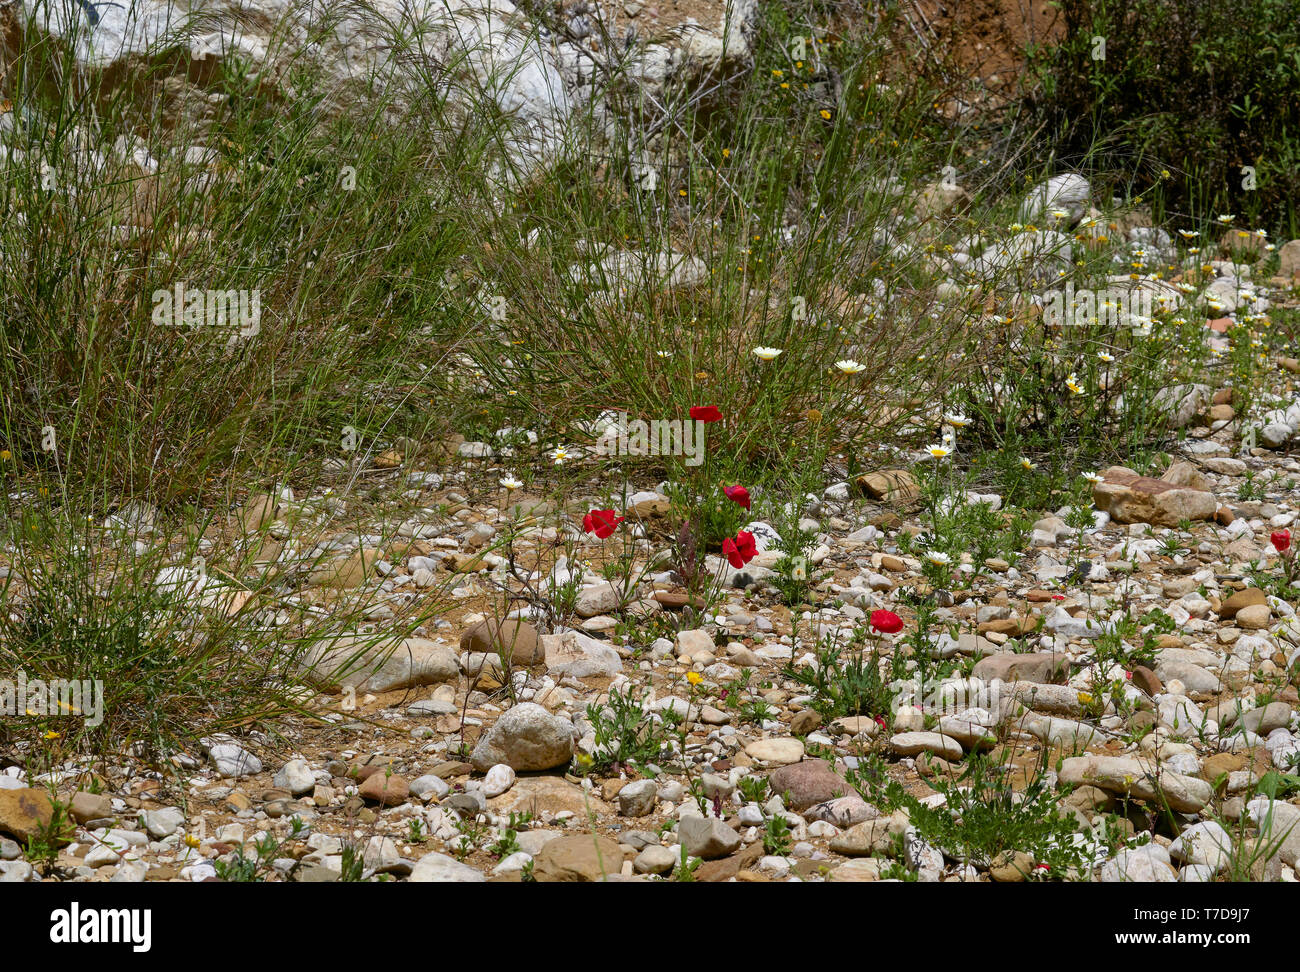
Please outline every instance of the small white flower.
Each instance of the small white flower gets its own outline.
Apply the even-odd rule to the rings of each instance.
[[[1179,234],[1186,239],[1191,239],[1199,237],[1199,231],[1183,230],[1178,230]]]
[[[1235,218],[1235,214],[1220,214],[1217,218],[1218,222],[1225,224],[1230,223]]]
[[[569,457],[567,450],[563,447],[559,447],[552,451],[551,456],[555,465],[562,465]]]
[[[1093,483],[1099,483],[1104,481],[1104,477],[1100,474],[1096,472],[1089,471],[1081,474],[1084,479]]]
[[[971,424],[971,420],[962,413],[956,412],[952,412],[944,414],[944,420],[949,424],[958,429],[965,428]]]
[[[662,358],[668,358],[672,356],[673,352],[670,350],[657,350],[655,353],[657,357]]]
[[[927,447],[927,452],[933,457],[937,459],[941,459],[946,457],[951,454],[951,449],[942,445],[934,444]]]
[[[944,566],[948,565],[952,562],[952,558],[946,553],[939,551],[928,551],[925,555],[927,560],[932,564]]]
[[[1115,361],[1115,357],[1107,352],[1103,351],[1099,351],[1096,356],[1102,361],[1108,363]]]
[[[1036,464],[1026,457],[1021,456],[1020,463],[1025,470],[1030,471],[1036,468]]]
[[[512,476],[508,476],[499,480],[500,485],[508,491],[512,491],[523,486],[523,482]]]
[[[763,361],[771,361],[783,353],[782,349],[761,346],[752,349],[752,353]]]
[[[848,375],[860,373],[865,370],[866,365],[851,359],[844,359],[835,362],[835,367],[843,373]]]

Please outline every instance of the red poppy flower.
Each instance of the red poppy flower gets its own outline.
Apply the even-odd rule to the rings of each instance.
[[[689,414],[691,419],[707,423],[715,422],[721,420],[723,416],[719,409],[715,406],[711,405],[705,406],[694,406],[689,409]]]
[[[625,517],[615,515],[614,509],[603,510],[593,509],[583,518],[583,527],[586,532],[593,533],[600,539],[606,539],[614,533],[618,525]]]
[[[739,531],[734,539],[728,538],[723,541],[722,548],[724,554],[733,568],[739,569],[755,557],[758,551],[752,533],[745,531]]]
[[[1270,542],[1279,553],[1285,552],[1291,546],[1291,535],[1288,529],[1273,532],[1270,536]]]
[[[904,623],[901,617],[887,610],[879,609],[872,612],[869,619],[871,627],[883,633],[896,633],[904,628]]]
[[[883,729],[888,729],[885,719],[881,716],[878,715],[874,717],[874,721]]]
[[[751,510],[751,499],[748,490],[742,485],[736,485],[723,488],[724,494],[730,499],[747,510]]]

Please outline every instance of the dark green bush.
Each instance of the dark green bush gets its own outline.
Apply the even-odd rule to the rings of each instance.
[[[1147,194],[1156,217],[1231,212],[1254,224],[1296,235],[1300,173],[1300,0],[1060,0],[1065,35],[1057,46],[1043,46],[1031,52],[1025,106],[1054,147],[1059,161],[1132,174],[1131,192]],[[1254,166],[1256,189],[1244,188],[1246,166]],[[1098,37],[1104,38],[1104,59],[1096,58]]]

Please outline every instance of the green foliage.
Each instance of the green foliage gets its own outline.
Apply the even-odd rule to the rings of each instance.
[[[595,750],[589,770],[596,771],[620,765],[643,764],[652,762],[659,758],[674,726],[681,720],[670,710],[664,710],[656,721],[645,709],[643,703],[648,694],[637,697],[632,686],[628,686],[625,692],[612,688],[604,705],[589,704],[585,712],[595,735]]]
[[[782,856],[788,854],[792,844],[792,839],[789,824],[782,814],[774,814],[767,817],[762,835],[762,842],[765,853],[769,855]]]
[[[294,817],[288,835],[279,841],[269,833],[254,843],[254,853],[250,856],[246,854],[243,847],[236,848],[228,860],[217,859],[214,863],[216,874],[223,881],[242,883],[260,883],[271,870],[273,861],[282,855],[281,850],[291,842],[299,839],[305,830],[305,826],[300,818]]]
[[[1031,855],[1037,864],[1047,864],[1046,874],[1056,876],[1085,864],[1084,852],[1073,840],[1079,826],[1075,817],[1063,809],[1059,794],[1047,784],[1042,765],[1022,790],[1017,791],[1010,783],[1007,764],[998,764],[985,755],[976,753],[967,758],[963,772],[956,779],[936,778],[932,786],[946,797],[946,804],[933,807],[925,806],[895,783],[890,786],[895,803],[908,809],[910,818],[923,839],[964,862],[986,867],[1002,851],[1019,851]]]
[[[1300,10],[1294,0],[1241,0],[1231,3],[1208,3],[1197,0],[1060,0],[1065,36],[1059,45],[1044,45],[1034,52],[1026,104],[1035,124],[1043,124],[1059,158],[1085,159],[1097,168],[1130,174],[1132,192],[1149,197],[1157,218],[1176,213],[1241,213],[1258,225],[1298,229],[1296,202],[1300,197],[1300,104],[1293,94],[1300,89]],[[1255,188],[1245,184],[1242,166],[1255,167]],[[1104,38],[1104,59],[1097,59],[1096,37]]]
[[[827,721],[845,715],[865,715],[889,719],[892,712],[891,704],[896,694],[882,674],[880,654],[874,648],[869,652],[863,650],[864,634],[863,629],[856,629],[853,642],[848,647],[848,656],[845,660],[846,648],[832,640],[825,640],[818,646],[816,664],[806,667],[797,667],[789,662],[782,670],[782,674],[807,689],[813,696],[811,705]]]

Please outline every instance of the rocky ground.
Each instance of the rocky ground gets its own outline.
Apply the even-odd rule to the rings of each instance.
[[[456,443],[458,457],[433,474],[394,453],[379,457],[373,490],[409,491],[410,515],[395,532],[343,533],[296,547],[294,529],[323,497],[252,497],[232,520],[267,544],[265,561],[316,555],[298,596],[318,605],[366,594],[377,624],[436,589],[448,592],[448,609],[390,653],[343,677],[322,675],[349,647],[333,644],[311,659],[309,708],[321,715],[276,726],[279,733],[207,738],[163,775],[131,761],[97,774],[28,775],[14,764],[0,775],[0,880],[195,881],[226,879],[472,881],[666,880],[1207,881],[1232,874],[1295,882],[1300,846],[1300,804],[1260,795],[1265,773],[1294,774],[1300,750],[1296,681],[1300,633],[1295,607],[1256,585],[1287,570],[1300,464],[1283,449],[1242,449],[1227,389],[1209,390],[1161,480],[1114,466],[1096,479],[1091,529],[1069,527],[1070,509],[1039,516],[1020,555],[960,565],[950,590],[931,586],[905,538],[921,529],[910,471],[832,484],[803,511],[818,534],[808,603],[787,607],[770,588],[773,529],[751,522],[760,552],[740,570],[708,557],[724,588],[707,613],[697,613],[673,573],[649,571],[628,590],[587,572],[564,625],[535,603],[505,611],[510,554],[537,591],[575,575],[556,544],[568,537],[580,560],[608,563],[611,543],[582,530],[592,497],[559,502],[483,486],[509,474],[511,460],[486,443]],[[891,781],[930,808],[961,793],[958,777],[973,751],[987,752],[1016,792],[1038,785],[1062,794],[1083,863],[1055,871],[1029,849],[1008,848],[993,857],[926,839],[905,807],[877,806]],[[816,644],[865,631],[887,661],[913,653],[918,607],[928,612],[927,662],[949,680],[949,694],[915,686],[916,657],[898,659],[910,677],[888,710],[822,717],[816,695],[790,674],[817,664]],[[640,564],[662,545],[666,497],[643,488],[620,511]],[[637,699],[630,725],[662,734],[653,758],[621,763],[599,731],[613,724],[611,700]],[[37,861],[26,843],[52,812],[41,786],[59,782],[77,830],[54,857]],[[1154,650],[1140,665],[1131,649],[1145,640]]]

